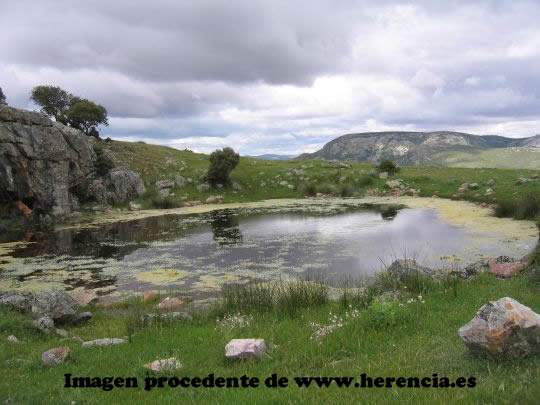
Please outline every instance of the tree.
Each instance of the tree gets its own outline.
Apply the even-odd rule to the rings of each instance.
[[[1,86],[0,88],[0,104],[6,104],[6,97],[3,92]]]
[[[217,184],[230,185],[231,181],[229,176],[231,171],[238,165],[240,156],[230,147],[226,147],[221,150],[217,150],[211,153],[210,158],[210,165],[207,176],[207,180],[214,188]]]
[[[391,175],[397,173],[400,169],[393,161],[389,160],[382,160],[377,167],[378,171],[381,172],[386,172]]]
[[[50,117],[54,117],[56,121],[62,116],[69,107],[73,96],[59,87],[46,85],[33,87],[30,99],[41,107],[41,111]]]
[[[84,131],[86,135],[97,133],[96,127],[102,124],[108,127],[107,110],[102,106],[85,99],[79,99],[65,112],[65,116],[72,127],[80,129]]]

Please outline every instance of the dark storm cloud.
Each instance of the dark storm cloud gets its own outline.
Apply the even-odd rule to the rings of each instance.
[[[164,0],[141,3],[124,0],[87,2],[58,0],[0,2],[0,34],[3,38],[0,56],[0,84],[12,105],[27,108],[30,89],[37,84],[56,84],[71,92],[97,101],[108,109],[112,124],[101,133],[120,138],[153,140],[183,148],[187,144],[204,151],[229,143],[246,151],[293,153],[315,148],[335,136],[351,132],[397,129],[449,129],[523,137],[540,132],[540,43],[540,2],[508,0],[452,1],[353,1],[194,1]]]

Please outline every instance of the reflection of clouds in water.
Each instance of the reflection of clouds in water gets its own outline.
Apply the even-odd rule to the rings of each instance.
[[[181,279],[183,289],[194,295],[201,286],[207,291],[224,283],[255,278],[273,280],[288,274],[320,274],[354,278],[381,268],[383,262],[389,265],[395,258],[416,257],[420,263],[436,266],[441,265],[441,256],[454,260],[453,255],[463,258],[461,265],[477,260],[480,253],[489,256],[504,254],[512,256],[525,254],[530,247],[525,241],[511,244],[500,242],[503,237],[490,234],[474,234],[467,226],[454,226],[441,220],[436,209],[403,209],[392,220],[383,220],[380,213],[366,210],[327,216],[310,216],[303,212],[289,214],[277,209],[273,214],[263,213],[256,214],[220,211],[211,215],[153,220],[149,219],[142,223],[149,228],[133,224],[95,232],[97,242],[117,250],[113,256],[98,256],[107,252],[101,248],[91,249],[92,255],[80,256],[79,244],[71,244],[72,254],[29,257],[11,265],[20,274],[39,269],[44,270],[41,277],[58,278],[58,269],[71,269],[74,275],[79,271],[82,279],[91,277],[83,271],[92,270],[92,278],[113,276],[121,289],[153,288],[151,283],[141,284],[136,281],[138,274],[159,269],[180,269],[184,272]],[[93,240],[87,236],[85,242]]]

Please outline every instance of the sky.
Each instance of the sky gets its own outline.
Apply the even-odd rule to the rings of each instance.
[[[293,155],[317,150],[327,142],[346,133],[392,130],[449,130],[523,138],[540,133],[540,1],[500,0],[337,1],[225,0],[155,0],[141,3],[130,0],[39,0],[0,0],[0,85],[10,105],[21,108],[38,109],[28,100],[31,89],[38,85],[54,85],[105,106],[109,115],[109,127],[100,128],[101,136],[120,140],[143,141],[206,153],[229,145],[245,156],[272,153]]]

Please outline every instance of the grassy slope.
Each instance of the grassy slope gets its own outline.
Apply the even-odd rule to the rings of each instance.
[[[174,189],[175,195],[173,199],[180,200],[181,195],[187,195],[190,200],[205,200],[209,195],[223,194],[225,202],[237,202],[254,201],[272,198],[288,198],[303,197],[303,193],[295,187],[294,191],[279,185],[279,180],[286,180],[297,186],[317,180],[317,184],[326,184],[337,185],[341,177],[346,176],[345,183],[350,184],[356,192],[363,193],[368,188],[382,188],[387,180],[374,179],[374,184],[361,187],[355,180],[363,177],[373,166],[369,164],[353,163],[351,169],[338,169],[329,167],[325,161],[272,161],[247,158],[241,158],[240,163],[231,175],[233,181],[237,182],[243,187],[242,191],[236,193],[231,189],[213,190],[203,193],[198,193],[195,182],[181,189]],[[516,178],[522,176],[527,177],[540,171],[524,169],[516,170],[433,167],[406,167],[394,177],[403,179],[414,188],[421,189],[420,196],[432,196],[437,190],[439,196],[450,198],[461,184],[467,182],[477,182],[482,187],[478,190],[465,192],[464,199],[491,202],[492,198],[483,197],[484,191],[489,187],[483,184],[490,179],[496,180],[493,199],[512,199],[531,192],[540,193],[540,181],[523,185],[514,185]],[[146,185],[151,187],[157,179],[173,179],[177,175],[199,179],[209,164],[208,155],[178,150],[161,146],[113,141],[108,144],[117,162],[128,166],[142,175]],[[288,177],[284,174],[290,169],[297,169],[308,165],[305,176],[311,180],[301,182],[297,177]],[[178,171],[182,161],[188,166],[185,170]],[[176,167],[172,164],[166,164],[167,160],[178,162]],[[149,207],[149,201],[142,198],[145,207]],[[261,188],[261,182],[267,183]]]
[[[459,283],[457,296],[442,286],[424,293],[425,304],[415,303],[400,309],[396,325],[381,329],[373,327],[369,313],[363,310],[360,317],[325,337],[321,345],[311,340],[309,322],[326,323],[330,312],[343,316],[345,310],[336,303],[300,310],[296,317],[277,313],[255,314],[253,322],[244,329],[225,331],[216,329],[216,313],[202,315],[189,324],[180,323],[147,327],[138,331],[130,345],[83,350],[76,342],[62,342],[59,337],[38,335],[20,314],[0,310],[0,401],[10,400],[14,403],[161,403],[274,403],[335,402],[394,403],[403,399],[413,403],[535,403],[540,393],[540,362],[538,356],[521,360],[497,360],[471,356],[457,337],[456,330],[472,318],[480,306],[489,300],[511,296],[540,313],[540,295],[536,284],[524,275],[506,281],[484,275],[474,280]],[[367,389],[323,388],[298,389],[293,386],[283,389],[206,389],[162,388],[147,392],[142,389],[115,389],[109,392],[93,389],[68,390],[62,387],[64,372],[79,376],[137,376],[141,385],[146,374],[141,364],[157,359],[175,356],[184,364],[184,369],[173,374],[179,376],[204,376],[211,372],[225,376],[249,375],[264,378],[273,373],[283,376],[358,376],[364,372],[372,376],[430,376],[434,373],[454,379],[460,376],[476,376],[478,387],[467,389],[433,389],[391,388]],[[230,190],[223,191],[227,201],[243,201],[282,197],[302,197],[301,192],[274,184],[264,188],[259,186],[261,181],[269,182],[286,169],[309,165],[305,176],[334,184],[342,175],[360,194],[366,189],[355,185],[354,179],[371,168],[367,165],[354,164],[352,169],[340,170],[324,167],[324,162],[288,161],[284,162],[242,159],[232,178],[243,186],[243,191],[235,194]],[[463,182],[482,182],[494,178],[496,198],[520,198],[530,192],[538,192],[539,184],[513,185],[517,176],[531,176],[532,171],[431,168],[407,168],[397,175],[430,197],[437,190],[440,196],[450,197]],[[167,159],[184,161],[189,167],[180,173],[195,178],[208,166],[207,156],[156,146],[115,142],[110,147],[118,158],[142,174],[147,185],[161,178],[174,178],[179,170],[165,164]],[[131,304],[126,312],[125,306],[116,311],[90,308],[96,316],[88,325],[70,328],[69,332],[86,340],[104,337],[120,337],[127,334],[127,315],[142,311],[141,304]],[[262,362],[228,363],[223,359],[223,346],[234,337],[263,337],[269,345],[269,354]],[[39,359],[43,350],[67,344],[72,348],[72,359],[57,368],[47,369],[41,366]],[[194,186],[174,190],[177,196],[187,194],[190,199],[201,199],[216,192],[198,193]],[[17,345],[6,344],[6,337],[15,333],[23,342]],[[375,183],[368,188],[382,187],[384,180],[375,179]],[[476,191],[470,191],[464,196],[472,200]],[[340,360],[344,361],[334,366],[329,363]]]
[[[521,148],[493,148],[495,149],[481,150],[474,152],[446,152],[438,154],[436,158],[443,162],[445,166],[456,167],[481,168],[492,168],[494,167],[508,169],[516,169],[523,168],[540,170],[540,150]]]

